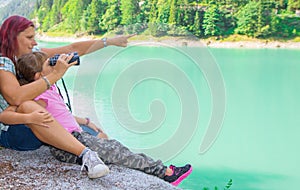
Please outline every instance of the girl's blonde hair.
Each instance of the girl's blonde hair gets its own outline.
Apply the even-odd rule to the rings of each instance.
[[[47,60],[48,56],[46,53],[40,52],[33,52],[31,53],[22,55],[20,58],[18,58],[16,65],[16,71],[19,83],[22,85],[30,83],[34,81],[35,74],[38,72],[41,72],[43,68],[43,63]]]

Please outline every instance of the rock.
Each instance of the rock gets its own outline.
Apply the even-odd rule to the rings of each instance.
[[[142,172],[114,165],[108,165],[111,171],[108,175],[101,178],[91,180],[88,178],[85,170],[80,171],[81,167],[82,166],[59,162],[51,155],[47,146],[43,146],[39,149],[34,151],[16,151],[8,149],[0,149],[0,189],[20,189],[24,190],[47,189],[83,189],[122,190],[159,189],[168,190],[179,189],[154,176],[148,175]]]

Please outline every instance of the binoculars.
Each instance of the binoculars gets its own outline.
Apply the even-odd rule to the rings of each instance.
[[[49,59],[49,64],[50,66],[54,66],[56,63],[60,55],[61,54],[56,54],[56,55],[50,58]],[[75,65],[79,65],[80,63],[80,58],[77,52],[72,53],[74,54],[70,61],[67,63],[73,63],[71,62],[77,61],[77,64]],[[72,54],[68,54],[66,55],[70,55]]]

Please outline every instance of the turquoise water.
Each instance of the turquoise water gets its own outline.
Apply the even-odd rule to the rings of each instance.
[[[300,50],[276,49],[208,49],[194,48],[190,51],[169,47],[133,46],[125,49],[110,47],[82,58],[80,69],[74,67],[67,73],[65,78],[72,93],[73,105],[76,114],[88,114],[98,122],[110,136],[117,139],[135,151],[142,151],[156,158],[162,159],[167,164],[181,165],[190,162],[194,167],[194,172],[179,186],[184,189],[201,189],[205,187],[223,189],[229,180],[234,180],[231,189],[296,189],[299,185],[295,182],[300,179],[298,160],[299,162],[300,154],[297,150],[299,144],[300,120],[298,116],[300,107],[298,99],[300,94],[300,66],[298,61],[300,57]],[[222,120],[221,126],[215,132],[210,134],[213,140],[205,152],[199,150],[212,121]],[[215,118],[215,109],[220,111]],[[41,44],[49,46],[58,44]],[[193,55],[186,55],[187,51]],[[205,63],[210,66],[205,68]],[[196,60],[195,56],[201,58]]]

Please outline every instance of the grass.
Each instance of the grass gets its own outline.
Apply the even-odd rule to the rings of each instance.
[[[231,178],[227,183],[224,188],[224,190],[230,190],[231,187],[233,183],[233,181]],[[209,188],[207,187],[205,187],[201,190],[209,190]],[[214,190],[219,190],[218,187],[217,188],[215,185]]]
[[[48,32],[44,34],[48,36],[51,37],[74,37],[74,34],[63,32]]]
[[[297,37],[293,39],[292,42],[300,42],[300,37]]]
[[[242,35],[241,35],[233,34],[235,35],[231,35],[222,39],[221,40],[221,41],[226,42],[231,42],[246,41],[251,41],[256,42],[254,41],[259,41],[259,40],[254,38]]]

